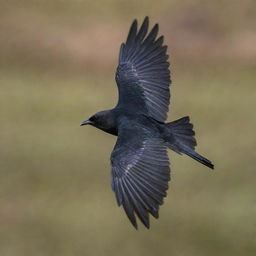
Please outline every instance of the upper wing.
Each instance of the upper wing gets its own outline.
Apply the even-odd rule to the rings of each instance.
[[[128,217],[136,229],[137,227],[135,213],[147,228],[149,228],[149,213],[156,218],[158,218],[159,205],[163,204],[163,199],[166,195],[166,192],[168,188],[168,182],[170,179],[170,175],[169,162],[166,148],[164,145],[162,140],[157,138],[146,138],[141,129],[134,127],[131,129],[120,129],[117,142],[111,156],[112,170],[112,188],[115,192],[118,205],[122,205]]]
[[[166,54],[167,46],[163,46],[163,36],[161,36],[157,39],[158,25],[157,23],[148,34],[148,18],[147,16],[138,32],[137,31],[137,20],[134,21],[130,29],[126,42],[121,45],[119,57],[119,64],[116,73],[116,80],[119,91],[119,98],[118,105],[126,107],[137,112],[139,111],[161,122],[166,121],[170,97],[169,86],[170,82],[171,84],[168,57],[170,57]]]

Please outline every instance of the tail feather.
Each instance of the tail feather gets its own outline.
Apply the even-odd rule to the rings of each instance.
[[[182,150],[181,148],[181,153],[183,153],[189,156],[199,162],[208,167],[212,169],[214,169],[214,166],[211,161],[194,151],[189,148],[187,148],[187,147],[183,145]]]
[[[166,124],[166,127],[167,125],[169,131],[174,137],[175,141],[179,141],[179,143],[181,143],[187,146],[192,149],[194,149],[197,144],[196,140],[194,137],[195,133],[193,130],[193,124],[190,123],[190,120],[188,116],[187,116]]]
[[[170,148],[176,152],[181,154],[183,153],[187,155],[201,163],[214,170],[214,166],[211,162],[211,161],[202,156],[196,152],[194,151],[195,147],[197,144],[195,137],[194,138],[195,133],[193,130],[193,124],[190,123],[190,120],[188,116],[187,116],[166,124],[168,136],[167,134],[167,144]]]

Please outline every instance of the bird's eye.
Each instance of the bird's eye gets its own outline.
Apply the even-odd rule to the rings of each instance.
[[[95,115],[91,117],[90,118],[89,120],[93,122],[94,122],[98,119],[97,118]]]

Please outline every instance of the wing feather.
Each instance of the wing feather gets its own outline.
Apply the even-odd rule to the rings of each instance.
[[[148,34],[149,20],[146,16],[139,30],[138,29],[137,20],[134,20],[129,31],[126,42],[121,45],[119,57],[119,64],[116,73],[116,80],[119,91],[119,96],[118,107],[126,108],[132,111],[136,111],[149,116],[161,122],[166,121],[170,97],[169,86],[171,82],[170,77],[169,64],[168,60],[169,56],[166,54],[167,46],[163,45],[164,38],[163,36],[157,37],[159,28],[157,23],[153,27],[152,29]]]
[[[117,142],[111,156],[112,170],[112,187],[116,195],[117,202],[119,206],[122,205],[129,219],[135,228],[137,228],[137,223],[135,215],[139,218],[144,225],[149,229],[149,213],[156,218],[158,218],[159,205],[163,204],[163,199],[166,195],[170,178],[169,162],[166,147],[161,138],[147,138],[142,129],[136,128],[123,128],[119,130]],[[127,136],[130,134],[136,134],[136,136]]]

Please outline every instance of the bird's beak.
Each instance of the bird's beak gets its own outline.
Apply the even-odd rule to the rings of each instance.
[[[87,124],[91,124],[93,123],[89,120],[86,120],[82,122],[81,121],[80,126],[89,125]]]

